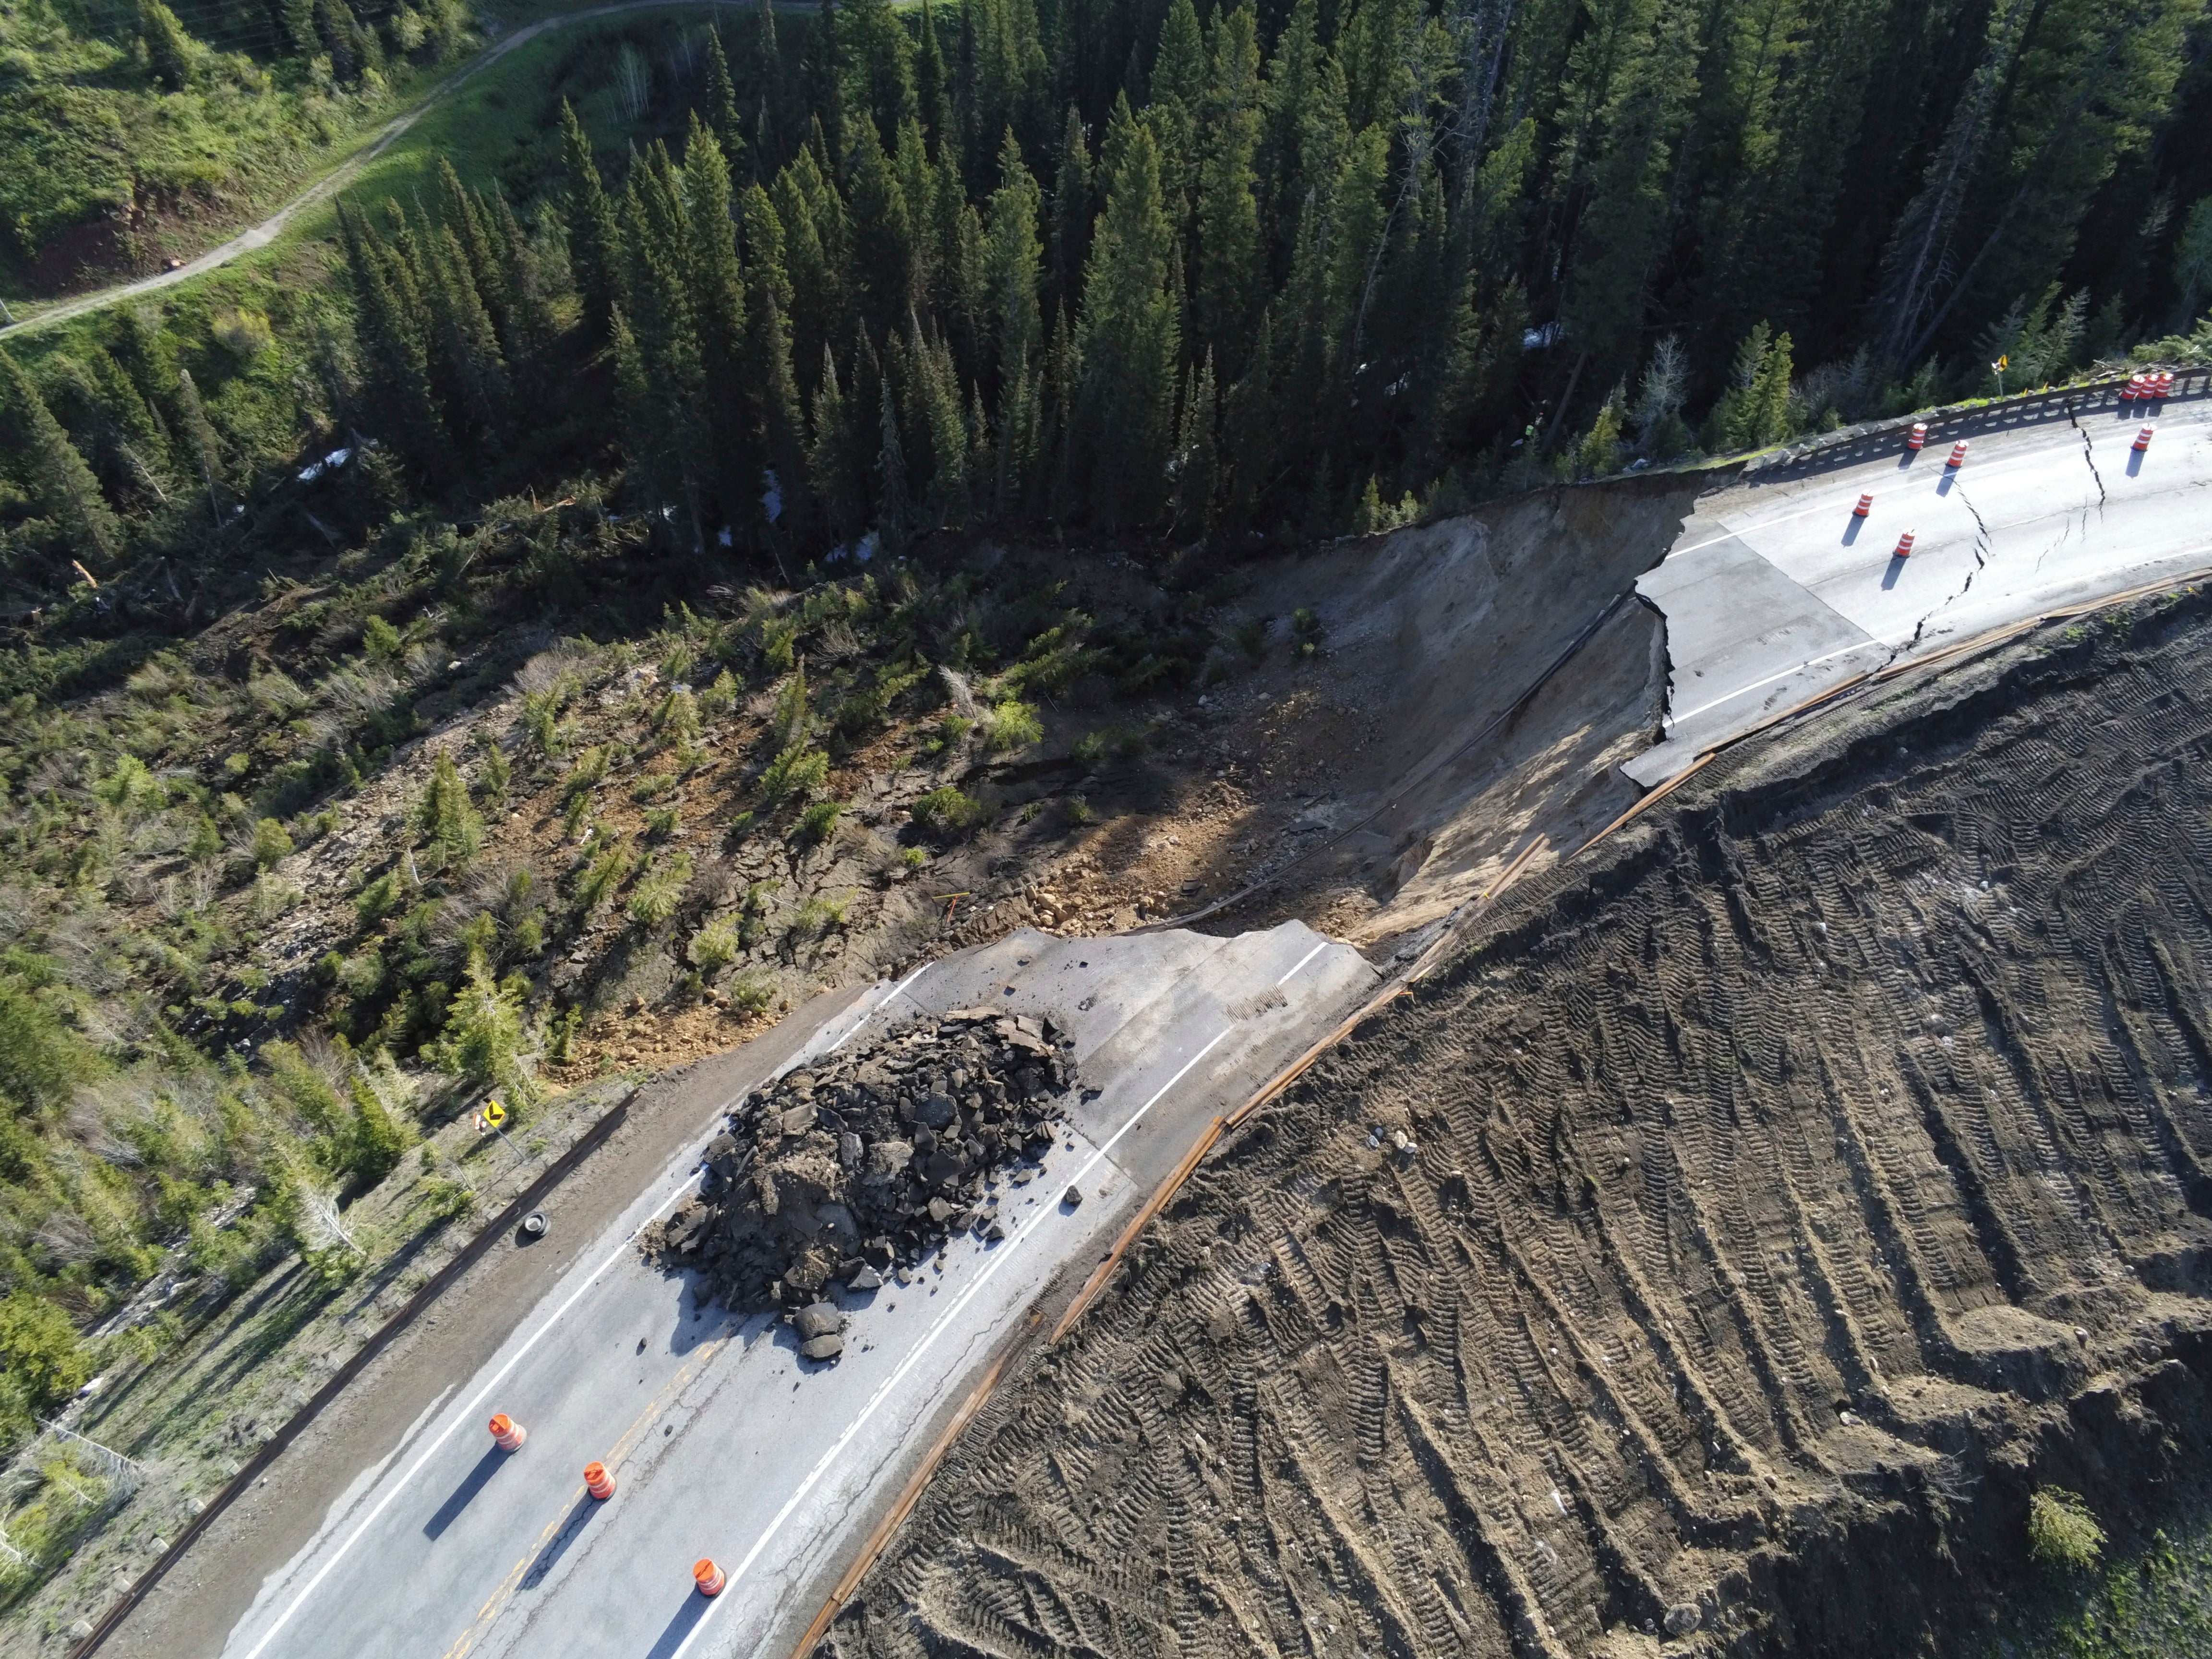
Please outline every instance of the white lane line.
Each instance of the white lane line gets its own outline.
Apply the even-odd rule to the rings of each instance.
[[[926,963],[893,988],[865,1012],[860,1019],[824,1053],[834,1054],[872,1021],[875,1014],[890,1003],[935,964],[932,962]]]
[[[510,1358],[398,1480],[390,1487],[365,1519],[324,1564],[244,1659],[257,1659],[388,1506],[462,1425],[471,1419],[483,1403],[609,1267],[620,1259],[647,1225],[656,1220],[691,1187],[695,1172],[688,1170],[674,1192],[598,1264],[573,1292]],[[872,1008],[828,1052],[833,1052],[867,1024],[876,1010]],[[903,991],[935,963],[928,962],[902,982],[890,994]]]
[[[1668,723],[1670,730],[1711,710],[1759,690],[1769,685],[1854,652],[1884,648],[1887,642],[1870,636],[1732,690],[1698,708],[1671,717]]]
[[[688,1170],[675,1193],[596,1265],[561,1305],[486,1383],[398,1480],[392,1484],[365,1519],[330,1557],[244,1657],[258,1659],[337,1565],[459,1428],[473,1418],[492,1393],[612,1265],[623,1256],[644,1227],[658,1218],[691,1184],[692,1176]]]
[[[1329,940],[1324,939],[1318,943],[1297,963],[1275,981],[1275,987],[1279,988],[1301,970],[1317,956],[1328,948]]]
[[[1871,647],[1890,649],[1908,642],[1911,635],[1900,635],[1894,638],[1868,637],[1729,692],[1694,709],[1668,718],[1670,732],[1686,721],[1771,684],[1850,653]],[[2079,585],[2086,578],[2077,576],[2063,578],[2007,597],[2021,601],[2033,601]],[[2159,564],[2196,556],[2212,550],[2211,543],[2161,556],[2137,570],[2148,570]],[[2023,605],[2026,615],[2013,620],[2030,620],[2037,613],[2034,605]],[[2100,602],[2098,596],[2091,594],[2080,602],[2093,605]],[[1932,647],[1943,636],[1940,635],[1927,642]],[[2007,625],[2002,621],[1989,623],[1991,628]]]
[[[1026,1239],[1056,1212],[1055,1206],[1040,1211],[1014,1233],[871,1397],[857,1416],[809,1473],[736,1567],[728,1572],[726,1589],[715,1597],[670,1659],[682,1659],[699,1639],[725,1602],[736,1599],[728,1593],[761,1557],[783,1526],[849,1445],[933,1345]],[[1084,1164],[1073,1185],[1085,1187],[1091,1172],[1129,1130],[1231,1033],[1226,1027],[1199,1050]]]
[[[1667,556],[1669,561],[1742,537],[1808,517],[1841,510],[1836,501],[1824,501],[1819,505],[1732,530],[1686,546],[1671,549]],[[1971,479],[1978,479],[2031,465],[2048,465],[2051,454],[2039,451],[2030,454],[1984,463],[1972,470]],[[1954,489],[1971,478],[1963,468],[1953,486]],[[2060,453],[2073,453],[2071,445],[2054,446]],[[1942,482],[1940,478],[1934,488],[1941,489]]]

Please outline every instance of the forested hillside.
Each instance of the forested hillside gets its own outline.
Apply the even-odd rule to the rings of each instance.
[[[1729,450],[1954,397],[2058,378],[2099,358],[2212,356],[2212,69],[2203,0],[975,0],[669,11],[578,45],[498,166],[342,206],[327,256],[0,344],[0,1438],[20,1433],[88,1372],[77,1336],[181,1243],[196,1270],[245,1282],[269,1252],[330,1241],[314,1204],[381,1179],[411,1138],[398,1066],[440,1066],[476,1088],[576,1027],[540,956],[596,924],[635,877],[639,928],[723,927],[723,944],[681,959],[693,992],[760,939],[763,888],[698,897],[688,855],[591,841],[595,791],[633,762],[642,842],[674,834],[672,792],[708,764],[699,733],[759,696],[743,777],[767,829],[806,847],[835,831],[823,743],[862,743],[953,669],[986,677],[991,744],[1036,731],[1024,698],[1100,671],[1131,694],[1194,681],[1216,648],[1193,603],[1137,628],[1081,615],[1048,581],[981,599],[927,556],[986,534],[1030,550],[1123,550],[1194,594],[1261,548],[1434,516],[1529,483]],[[63,5],[0,5],[0,214],[17,262],[139,191],[189,187],[150,134],[301,118],[369,83],[382,53],[435,58],[465,25],[453,7]],[[342,947],[274,990],[252,939],[303,901],[271,872],[404,748],[534,661],[515,726],[424,781],[379,842],[349,843]],[[566,862],[502,888],[474,866],[514,770],[565,823]],[[567,666],[544,625],[623,645]],[[581,740],[568,713],[588,690],[623,712]],[[951,836],[974,806],[954,790],[916,823]],[[795,655],[814,643],[838,668],[810,688]]]
[[[464,45],[471,19],[460,0],[12,0],[0,7],[0,293],[42,294],[73,287],[85,273],[149,265],[161,222],[207,212],[293,178],[320,148],[336,143],[385,106],[396,76],[443,62]]]

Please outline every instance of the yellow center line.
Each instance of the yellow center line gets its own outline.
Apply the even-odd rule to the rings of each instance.
[[[577,1502],[587,1489],[580,1484],[573,1489],[558,1511],[485,1601],[471,1622],[444,1655],[443,1659],[463,1659],[504,1610],[523,1577],[570,1518]],[[617,1468],[644,1434],[663,1413],[672,1395],[681,1391],[730,1339],[727,1334],[706,1340],[621,1434],[605,1461]]]

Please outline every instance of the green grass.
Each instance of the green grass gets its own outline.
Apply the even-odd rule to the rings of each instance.
[[[2039,1568],[2032,1580],[2005,1597],[2005,1619],[1996,1632],[1977,1641],[1960,1642],[1948,1650],[1964,1659],[2160,1659],[2212,1653],[2212,1512],[2185,1520],[2171,1531],[2154,1533],[2150,1547],[2133,1555],[2116,1556],[2095,1573],[2069,1572],[2057,1567]]]

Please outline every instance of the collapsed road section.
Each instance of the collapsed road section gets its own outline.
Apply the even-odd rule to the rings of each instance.
[[[2203,1493],[2212,1425],[2212,1029],[2203,1012],[2212,946],[2212,592],[2198,589],[2016,644],[1947,675],[1908,674],[1847,711],[1729,756],[1624,834],[1509,896],[1470,955],[1374,1018],[1224,1143],[1133,1250],[1117,1286],[1060,1346],[1018,1366],[825,1638],[842,1659],[929,1652],[1583,1656],[1923,1651],[2027,1572],[2028,1499],[2045,1482],[2083,1494],[2122,1548]]]
[[[638,1248],[645,1233],[693,1194],[724,1114],[597,1243],[479,1372],[441,1402],[381,1466],[366,1472],[289,1564],[270,1578],[223,1649],[234,1659],[529,1654],[534,1659],[749,1653],[789,1646],[837,1570],[968,1386],[1063,1269],[1088,1270],[1127,1214],[1218,1115],[1239,1103],[1377,982],[1357,952],[1289,923],[1226,939],[1188,933],[1062,940],[1025,929],[880,988],[821,1030],[792,1064],[811,1079],[828,1078],[848,1047],[866,1054],[888,1032],[982,1023],[1050,1046],[1039,1085],[1048,1090],[1055,1062],[1078,1079],[1042,1141],[982,1181],[997,1225],[972,1226],[872,1286],[860,1271],[817,1285],[810,1324],[714,1305],[719,1280],[665,1267]],[[842,1327],[837,1352],[805,1356],[827,1325]],[[951,1131],[972,1087],[954,1092]],[[1042,1042],[1048,1018],[1066,1047]]]
[[[1637,580],[1637,592],[1664,615],[1671,678],[1663,740],[1622,768],[1647,787],[1686,769],[1700,753],[1847,681],[2042,612],[2167,581],[2212,564],[2212,535],[2198,502],[2212,472],[2212,387],[2202,381],[2155,408],[2155,441],[2141,451],[2130,447],[2154,410],[2107,393],[2032,423],[1974,434],[1958,465],[1948,465],[1958,429],[1940,427],[1918,453],[1897,432],[1874,458],[1827,468],[1807,462],[1769,482],[1761,471],[1701,499],[1662,563]]]

